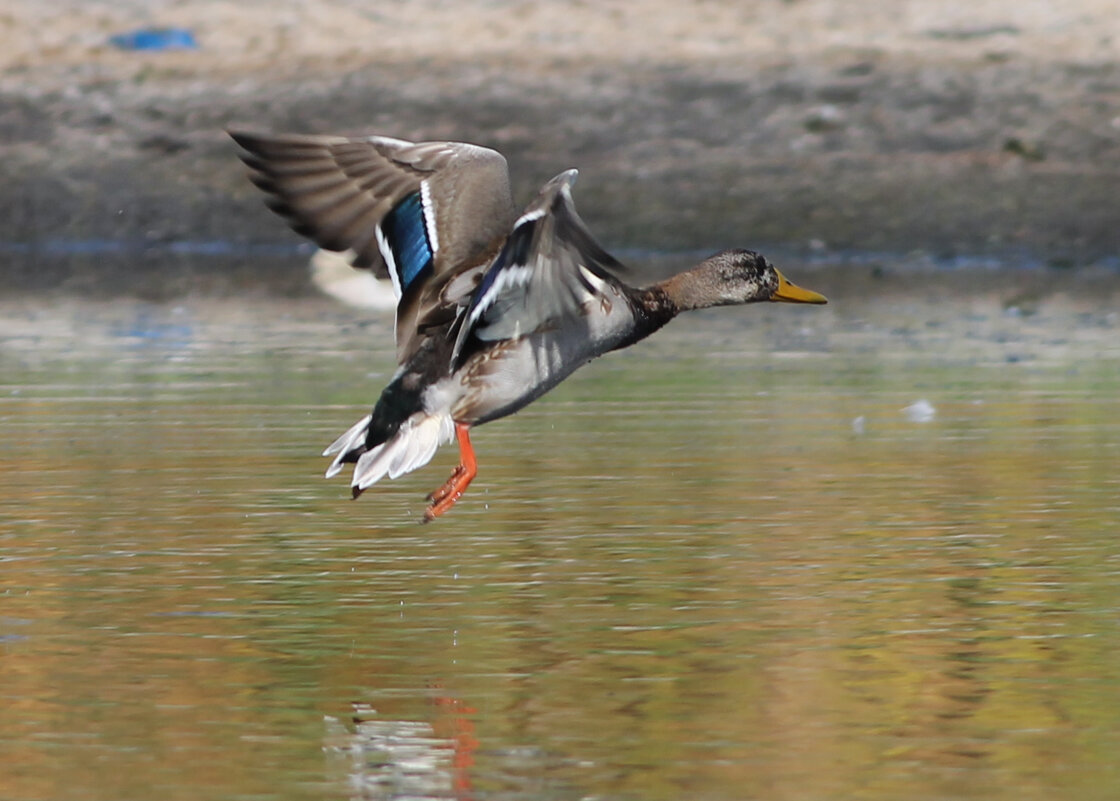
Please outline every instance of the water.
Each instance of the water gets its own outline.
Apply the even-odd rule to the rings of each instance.
[[[427,468],[349,501],[346,480],[322,481],[320,450],[361,415],[393,369],[388,323],[317,301],[186,301],[179,305],[8,299],[0,316],[0,793],[4,799],[745,799],[1107,799],[1120,793],[1120,417],[1120,334],[1111,281],[1085,292],[1050,291],[1009,304],[996,276],[975,293],[940,283],[915,292],[904,283],[841,290],[806,276],[804,283],[834,296],[830,307],[722,310],[680,322],[645,345],[596,363],[526,410],[475,433],[481,475],[447,518],[422,526],[423,496],[446,478],[456,458],[449,447]],[[923,400],[933,417],[903,411]]]

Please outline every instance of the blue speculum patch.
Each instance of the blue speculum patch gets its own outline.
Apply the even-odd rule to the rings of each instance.
[[[420,193],[416,192],[406,197],[385,216],[382,227],[396,264],[402,293],[425,269],[431,267],[433,256],[427,233],[427,227]]]

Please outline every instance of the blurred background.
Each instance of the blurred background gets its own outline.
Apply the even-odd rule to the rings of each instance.
[[[265,799],[715,801],[1040,801],[1120,798],[1120,191],[1120,19],[1115,0],[770,0],[710,1],[6,0],[0,19],[0,795],[5,801]],[[311,249],[266,208],[224,128],[477,141],[506,153],[519,201],[564,168],[581,170],[574,199],[593,232],[642,279],[725,247],[755,247],[831,302],[822,308],[771,304],[690,314],[648,341],[590,365],[529,407],[473,434],[481,473],[448,517],[419,527],[425,495],[451,472],[457,455],[448,447],[427,467],[350,500],[347,480],[322,481],[321,450],[366,411],[395,369],[391,311],[348,306],[315,290]],[[351,304],[369,287],[331,284]]]
[[[3,148],[5,213],[0,221],[4,287],[85,286],[117,268],[156,291],[191,289],[180,274],[149,281],[132,257],[141,252],[171,259],[188,253],[190,273],[206,269],[193,256],[253,255],[253,246],[290,244],[246,181],[222,128],[383,134],[412,139],[461,139],[496,147],[509,157],[518,199],[527,199],[545,179],[573,165],[581,170],[578,205],[608,247],[642,254],[749,245],[795,255],[1064,268],[1115,264],[1120,238],[1115,199],[1120,147],[1120,21],[1110,0],[1073,0],[1068,3],[992,0],[950,5],[925,0],[744,0],[740,2],[531,2],[410,0],[392,5],[351,0],[248,2],[11,1],[0,19],[0,144]],[[161,43],[128,40],[136,31],[170,29],[178,36]],[[271,282],[296,263],[269,252]],[[96,264],[66,265],[82,249],[99,248]],[[229,275],[230,264],[221,264],[210,280]]]

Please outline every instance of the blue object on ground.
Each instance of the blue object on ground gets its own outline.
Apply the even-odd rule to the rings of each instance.
[[[191,30],[183,28],[143,28],[110,37],[110,43],[123,50],[147,51],[182,50],[198,49],[198,44]]]

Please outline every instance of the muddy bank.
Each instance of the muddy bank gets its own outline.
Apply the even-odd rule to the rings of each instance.
[[[6,179],[0,187],[0,240],[16,244],[4,254],[6,285],[71,280],[75,269],[128,273],[139,252],[157,271],[177,258],[176,243],[223,243],[236,259],[239,247],[295,244],[246,182],[223,128],[390,134],[408,138],[458,138],[490,145],[506,152],[521,199],[557,171],[576,165],[582,172],[576,195],[581,211],[609,247],[642,251],[690,251],[742,244],[804,256],[833,252],[920,253],[935,261],[987,256],[1007,265],[1110,266],[1120,252],[1120,65],[1112,61],[1108,5],[1084,0],[1064,29],[1048,16],[1020,19],[1005,3],[979,3],[974,18],[917,14],[930,4],[903,3],[910,15],[857,22],[861,5],[804,1],[773,12],[760,4],[702,4],[710,19],[682,4],[654,4],[682,27],[633,16],[626,6],[595,9],[559,1],[538,10],[512,3],[469,3],[477,18],[465,21],[437,2],[418,3],[392,17],[363,15],[360,4],[326,3],[319,8],[335,29],[287,4],[226,9],[220,31],[195,18],[202,48],[192,53],[125,54],[103,46],[102,34],[129,21],[106,10],[75,48],[9,55],[0,84],[0,119]],[[66,242],[126,242],[124,258],[109,248],[93,259],[63,253]],[[156,3],[150,17],[190,23],[187,6]],[[377,48],[373,34],[400,33],[392,46]],[[1060,34],[1080,48],[1051,50]],[[429,24],[427,36],[410,33],[409,22]],[[290,252],[279,262],[295,266],[304,257]],[[506,35],[494,34],[495,20],[506,20]]]

